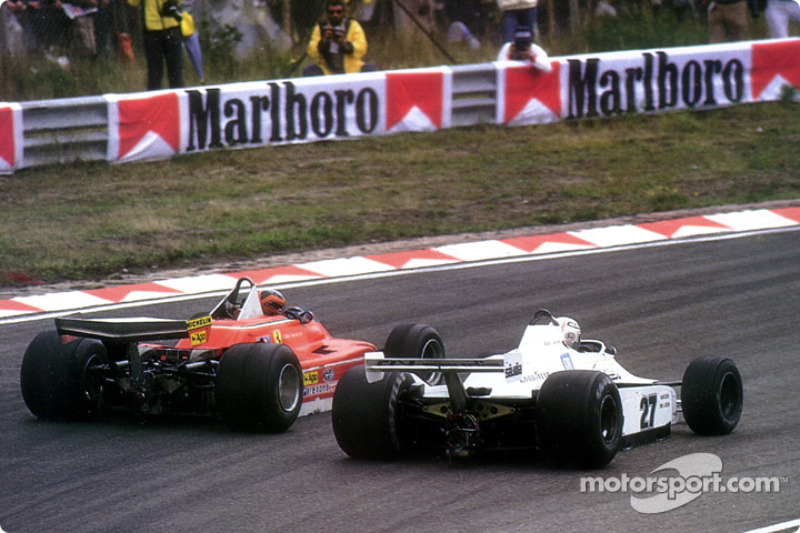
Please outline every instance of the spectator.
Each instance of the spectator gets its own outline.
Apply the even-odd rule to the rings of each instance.
[[[708,38],[710,43],[716,43],[740,41],[748,39],[748,18],[749,12],[747,0],[712,0],[707,5]]]
[[[789,36],[789,22],[800,23],[800,4],[794,0],[767,0],[766,5],[765,16],[769,32],[771,38],[785,38]]]
[[[106,57],[110,54],[111,48],[111,40],[112,12],[114,8],[111,0],[97,0],[97,10],[93,15],[93,19],[94,36],[97,55]]]
[[[616,8],[612,5],[610,1],[606,0],[599,0],[596,4],[593,11],[593,16],[597,18],[617,18],[617,12]]]
[[[182,37],[180,26],[181,15],[177,0],[127,0],[130,5],[136,7],[141,6],[143,37],[142,45],[147,65],[147,90],[157,90],[161,88],[164,66],[165,62],[169,88],[179,88],[184,86],[182,70]]]
[[[497,61],[506,61],[510,60],[523,61],[528,61],[535,68],[548,73],[552,71],[552,66],[550,63],[548,54],[539,46],[533,42],[533,35],[530,29],[526,27],[521,27],[516,29],[513,35],[513,40],[504,44],[498,55]]]
[[[492,0],[446,0],[440,4],[441,8],[439,12],[440,23],[446,31],[448,42],[457,43],[465,43],[472,51],[477,51],[481,45],[481,40],[484,36],[487,16],[489,7],[493,5]]]
[[[364,63],[362,59],[367,51],[367,40],[364,32],[358,21],[347,18],[344,11],[344,0],[327,0],[325,4],[326,18],[315,26],[312,32],[307,51],[308,55],[314,63],[306,66],[303,71],[303,76],[313,76],[374,71],[375,67],[369,63]]]
[[[97,52],[94,18],[98,10],[99,0],[73,0],[66,2],[55,0],[55,4],[60,10],[63,16],[65,30],[63,47],[72,54],[80,53],[95,56]]]
[[[530,28],[535,35],[537,31],[537,0],[496,0],[501,12],[501,36],[504,43],[507,43],[513,40],[516,28],[524,26]]]
[[[0,41],[0,54],[6,55],[12,57],[24,57],[26,51],[25,34],[21,20],[26,7],[23,1],[11,0],[3,2],[0,0],[0,22],[3,26],[0,30],[0,37],[2,37],[2,41]],[[0,57],[0,66],[2,63],[2,57]]]
[[[66,32],[66,18],[60,5],[56,7],[50,0],[26,0],[24,12],[20,14],[22,27],[27,36],[26,43],[30,50],[41,53],[43,48],[47,51],[64,42],[64,36]]]

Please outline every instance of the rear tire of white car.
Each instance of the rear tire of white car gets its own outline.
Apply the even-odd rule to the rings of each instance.
[[[537,428],[540,446],[549,459],[560,465],[592,469],[606,466],[621,448],[623,419],[621,399],[617,387],[605,373],[585,370],[554,372],[544,382],[539,392],[537,402]]]
[[[437,330],[430,326],[423,324],[402,324],[394,328],[390,333],[384,347],[384,355],[389,358],[445,359],[445,354],[444,344]],[[440,372],[431,372],[418,376],[432,386],[441,384],[443,377]]]
[[[247,431],[284,432],[297,420],[302,405],[303,375],[298,359],[290,347],[284,344],[251,343],[235,345],[224,352],[221,358],[217,376],[216,392],[217,408],[222,419],[235,429]]]
[[[368,383],[363,364],[349,369],[338,383],[332,406],[332,424],[335,437],[341,449],[350,457],[361,460],[388,460],[395,459],[402,455],[404,449],[398,426],[398,399],[412,381],[408,374],[397,372],[386,372],[381,380],[372,383]]]
[[[743,388],[741,376],[734,362],[730,359],[718,357],[708,357],[694,360],[687,368],[684,374],[681,391],[681,404],[684,417],[691,430],[700,435],[724,435],[732,432],[738,423],[741,416],[743,403]]]
[[[66,344],[62,343],[60,335],[54,331],[40,333],[35,337],[26,350],[23,358],[20,375],[21,392],[28,408],[38,418],[44,420],[67,420],[88,418],[97,408],[101,402],[102,388],[102,375],[96,370],[107,364],[108,358],[105,346],[99,341],[82,337]]]

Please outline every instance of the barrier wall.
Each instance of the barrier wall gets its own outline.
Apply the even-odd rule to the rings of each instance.
[[[514,61],[457,67],[443,67],[337,76],[263,81],[165,91],[107,95],[95,98],[0,105],[0,172],[54,162],[54,158],[36,155],[42,146],[61,147],[57,160],[102,158],[113,163],[166,159],[173,156],[217,149],[236,149],[381,135],[412,131],[430,131],[484,122],[512,126],[538,124],[564,120],[693,109],[710,109],[746,103],[780,100],[787,86],[800,87],[800,38],[675,48],[591,54],[552,58],[552,72],[545,73]],[[107,111],[100,123],[80,110],[84,106]],[[82,127],[93,129],[70,138],[67,122],[77,131]],[[71,109],[75,116],[65,120],[55,112]],[[37,129],[25,123],[36,112]],[[48,124],[48,111],[53,115],[53,124]]]

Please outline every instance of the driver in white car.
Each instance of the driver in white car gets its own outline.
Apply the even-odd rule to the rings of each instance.
[[[581,343],[580,336],[581,338],[581,329],[579,324],[576,320],[569,317],[558,317],[556,320],[562,332],[562,341],[564,345],[577,351],[580,351]]]

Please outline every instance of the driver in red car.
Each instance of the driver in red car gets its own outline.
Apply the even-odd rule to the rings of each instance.
[[[285,297],[279,291],[271,289],[260,291],[260,300],[262,311],[265,316],[284,316],[290,319],[297,320],[304,324],[314,320],[313,312],[309,309],[294,306],[289,308],[286,307],[287,301]]]
[[[267,289],[260,292],[260,301],[262,310],[265,316],[269,316],[282,315],[287,302],[286,298],[278,290]]]

